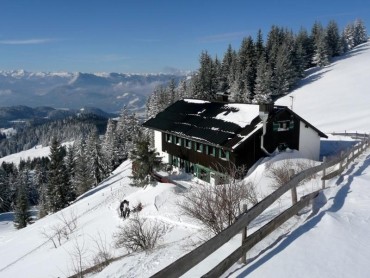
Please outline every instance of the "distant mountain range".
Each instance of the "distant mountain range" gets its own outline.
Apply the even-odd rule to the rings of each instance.
[[[45,106],[32,108],[27,106],[19,105],[18,106],[4,107],[0,107],[0,128],[10,127],[27,122],[42,123],[46,122],[65,118],[71,116],[75,116],[85,114],[91,114],[106,118],[115,117],[119,115],[112,113],[108,113],[98,108],[92,107],[86,107],[79,109],[57,109],[50,107]]]
[[[153,91],[156,86],[168,83],[172,78],[177,82],[185,77],[184,75],[164,74],[133,74],[111,73],[79,73],[59,72],[55,73],[35,72],[29,72],[22,70],[16,70],[14,71],[0,71],[0,107],[20,105],[25,105],[31,107],[47,106],[57,108],[79,109],[82,107],[97,107],[103,110],[111,112],[119,112],[125,104],[131,110],[139,111],[144,109],[147,96]]]

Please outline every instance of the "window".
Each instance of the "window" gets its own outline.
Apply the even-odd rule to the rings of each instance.
[[[171,135],[170,134],[166,134],[166,142],[171,143],[172,142],[171,137]]]
[[[203,144],[199,143],[200,142],[195,142],[195,150],[199,152],[202,152],[203,150]]]
[[[215,147],[211,146],[207,146],[207,154],[210,155],[215,156],[216,155],[216,151]]]
[[[229,160],[229,151],[226,151],[222,149],[219,149],[219,156],[220,158],[225,160]]]
[[[192,145],[192,143],[189,139],[185,139],[185,146],[186,148],[191,149]]]
[[[294,129],[294,121],[292,120],[287,120],[285,121],[278,121],[273,123],[273,130],[276,131],[286,131]]]
[[[181,145],[181,138],[177,136],[175,138],[175,144],[180,145]]]

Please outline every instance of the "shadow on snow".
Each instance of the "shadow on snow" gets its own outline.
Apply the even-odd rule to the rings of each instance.
[[[333,200],[333,204],[327,209],[320,212],[320,210],[327,202],[325,195],[321,192],[318,198],[315,199],[312,214],[307,218],[306,222],[289,234],[285,234],[279,237],[277,241],[278,241],[284,238],[277,247],[261,258],[252,265],[246,268],[242,273],[237,276],[239,278],[244,277],[249,274],[268,261],[273,257],[281,252],[302,235],[315,228],[327,212],[337,212],[343,207],[345,200],[350,191],[350,187],[355,177],[361,176],[366,168],[370,167],[370,155],[366,157],[366,158],[363,164],[354,172],[355,164],[352,165],[344,174],[340,176],[336,182],[339,186],[344,180],[344,176],[348,176],[346,183],[342,185],[334,197],[333,197],[328,200]],[[277,244],[276,241],[273,245],[263,250],[255,257],[249,260],[248,259],[248,264],[258,259],[258,257]]]

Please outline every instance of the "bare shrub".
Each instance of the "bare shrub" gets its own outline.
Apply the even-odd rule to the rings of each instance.
[[[68,232],[64,226],[60,224],[57,224],[53,226],[52,225],[51,230],[54,235],[54,236],[57,240],[60,246],[62,245],[62,241],[64,237],[67,241],[69,239]]]
[[[88,251],[85,245],[85,241],[79,242],[76,237],[74,241],[73,250],[69,253],[72,261],[72,269],[75,274],[74,277],[83,277],[83,272],[86,267],[85,263],[86,259],[86,255]]]
[[[77,217],[74,212],[71,212],[71,213],[68,217],[63,214],[63,211],[58,218],[60,222],[50,227],[48,231],[44,228],[41,231],[42,236],[52,242],[55,248],[62,245],[63,244],[63,240],[64,238],[67,242],[69,240],[70,236],[77,228]]]
[[[95,254],[93,260],[93,265],[97,267],[96,271],[101,271],[103,268],[109,264],[113,257],[110,251],[109,244],[105,235],[103,239],[103,237],[99,232],[97,238],[93,238],[93,240],[95,247]]]
[[[159,240],[161,240],[168,231],[168,227],[161,222],[152,220],[145,218],[140,217],[138,213],[134,213],[131,218],[126,221],[130,221],[124,226],[120,226],[118,233],[114,234],[116,247],[123,247],[130,251],[135,251],[139,250],[146,251],[153,249],[155,247]]]
[[[77,226],[77,216],[74,211],[71,211],[68,217],[62,211],[61,213],[58,217],[58,218],[63,224],[69,235],[70,234],[72,233],[76,230]]]
[[[55,238],[54,239],[54,234],[47,231],[46,230],[44,227],[41,231],[41,235],[48,240],[50,240],[53,244],[54,247],[57,248],[57,244]]]
[[[278,164],[280,165],[274,164],[270,165],[268,169],[267,176],[273,180],[272,184],[272,188],[276,190],[277,189],[290,181],[290,176],[289,169],[293,169],[293,162],[290,160],[285,160],[282,162]]]
[[[273,180],[272,184],[272,188],[276,190],[277,189],[290,181],[291,177],[290,176],[289,169],[293,169],[295,174],[303,171],[307,169],[315,166],[315,161],[308,161],[306,160],[304,161],[287,159],[281,162],[272,164],[268,166],[267,176]],[[301,181],[298,185],[301,185],[316,177],[317,173],[313,175],[308,177]]]
[[[242,177],[243,169],[232,166],[229,170],[230,176],[223,176],[223,184],[216,185],[200,184],[193,188],[188,192],[184,194],[182,202],[178,203],[184,213],[185,214],[201,222],[205,228],[213,234],[217,234],[235,222],[236,218],[242,213],[242,205],[250,203],[254,204],[258,202],[255,186],[251,183],[246,183],[236,178],[237,177]]]

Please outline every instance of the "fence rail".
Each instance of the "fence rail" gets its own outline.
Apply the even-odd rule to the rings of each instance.
[[[309,177],[322,171],[324,174],[327,169],[339,163],[339,169],[331,173],[325,174],[322,187],[325,188],[325,180],[332,175],[337,175],[341,173],[345,167],[365,150],[369,145],[369,136],[365,135],[362,142],[356,145],[350,150],[341,153],[341,155],[329,161],[324,160],[322,164],[305,170],[293,176],[289,182],[282,186],[255,205],[248,210],[244,211],[233,224],[215,236],[155,274],[152,277],[158,278],[179,277],[210,255],[232,238],[249,224],[284,194],[292,189],[292,196],[300,182]],[[236,250],[218,265],[203,277],[211,277],[219,276],[235,263],[241,257],[245,251],[249,249],[261,240],[279,226],[278,224],[284,222],[299,211],[299,208],[304,207],[318,192],[314,192],[306,196],[297,203],[293,202],[293,206],[278,216],[259,230],[248,237],[243,241],[243,245]]]

